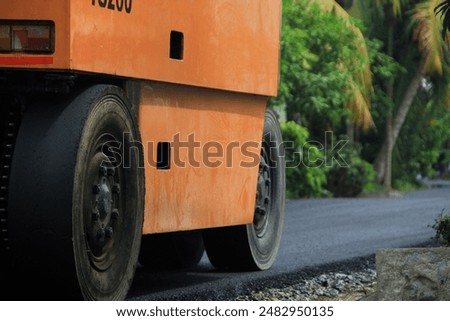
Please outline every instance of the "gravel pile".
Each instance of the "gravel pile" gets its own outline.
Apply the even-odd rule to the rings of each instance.
[[[342,300],[355,301],[363,299],[375,292],[376,284],[376,270],[371,267],[367,267],[359,271],[339,271],[324,273],[319,275],[304,279],[292,285],[281,288],[269,288],[258,291],[254,291],[249,294],[238,297],[237,300],[242,301],[321,301]]]

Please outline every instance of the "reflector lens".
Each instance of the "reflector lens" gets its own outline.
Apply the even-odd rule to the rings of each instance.
[[[51,22],[7,22],[0,22],[0,52],[19,52],[42,53],[53,53],[54,49],[54,24]]]
[[[0,25],[0,51],[10,51],[11,49],[11,43],[10,30],[10,26]]]

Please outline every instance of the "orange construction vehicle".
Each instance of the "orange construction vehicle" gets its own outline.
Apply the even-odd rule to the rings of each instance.
[[[270,268],[277,254],[284,220],[284,163],[282,141],[278,121],[274,113],[266,108],[267,97],[276,96],[278,88],[281,0],[15,0],[0,2],[0,165],[0,263],[44,279],[48,277],[71,293],[77,293],[90,300],[121,300],[126,298],[138,263],[144,266],[191,266],[198,263],[204,252],[216,268],[263,270]]]

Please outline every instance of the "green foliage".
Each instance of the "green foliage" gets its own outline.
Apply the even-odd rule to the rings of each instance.
[[[376,174],[372,165],[360,157],[359,146],[350,142],[347,137],[343,136],[339,139],[348,141],[348,143],[339,151],[339,155],[327,155],[327,157],[334,157],[338,159],[342,159],[345,162],[333,162],[332,167],[328,169],[328,175],[327,188],[334,196],[341,197],[354,197],[364,192],[369,192],[375,190],[375,178]]]
[[[435,230],[436,234],[436,238],[442,242],[444,246],[450,246],[450,215],[445,215],[444,216],[443,211],[436,219],[434,224],[432,226]]]
[[[271,105],[286,105],[288,120],[295,120],[310,129],[313,137],[322,136],[325,130],[330,130],[336,124],[348,116],[348,111],[342,108],[351,96],[347,89],[348,84],[352,82],[354,75],[363,71],[366,62],[363,55],[358,48],[355,33],[343,19],[332,13],[325,13],[318,4],[303,0],[293,1],[283,1],[283,15],[280,70],[281,78],[279,94],[277,98],[271,101]]]
[[[378,39],[365,39],[369,50],[369,55],[372,73],[373,91],[371,98],[371,102],[372,108],[371,113],[375,126],[370,130],[361,134],[361,141],[362,147],[361,154],[364,159],[370,162],[374,161],[381,147],[384,138],[385,130],[386,114],[388,110],[394,108],[394,100],[386,94],[386,84],[390,82],[394,82],[397,77],[402,74],[406,74],[406,69],[402,66],[393,58],[383,52],[383,42]]]
[[[449,139],[447,147],[447,149],[442,150],[439,157],[438,161],[436,165],[441,175],[441,178],[446,179],[450,179],[450,168],[448,168],[450,163],[450,139]]]
[[[445,149],[445,145],[450,139],[450,113],[446,110],[436,108],[432,100],[428,97],[429,93],[422,92],[419,96],[410,113],[403,127],[401,134],[399,138],[399,142],[394,151],[393,169],[394,187],[401,188],[407,181],[414,186],[418,186],[415,177],[419,174],[425,177],[434,177],[436,172],[434,165],[438,162],[440,156],[444,158],[447,153]],[[442,159],[444,165],[446,160]]]
[[[367,60],[360,50],[357,37],[350,26],[359,24],[340,17],[332,12],[325,12],[320,7],[321,1],[295,0],[283,0],[283,15],[280,68],[280,88],[278,97],[269,101],[272,106],[285,106],[288,120],[292,120],[304,127],[286,122],[283,135],[294,145],[288,153],[300,157],[310,146],[314,147],[308,155],[321,159],[325,151],[316,144],[305,144],[308,140],[315,140],[323,143],[324,131],[332,131],[338,135],[346,132],[350,111],[344,108],[352,94],[346,89],[355,82],[355,75],[360,74]],[[385,139],[386,116],[390,110],[394,115],[417,68],[421,50],[406,33],[411,11],[419,1],[396,1],[396,16],[387,15],[383,1],[354,1],[361,18],[365,19],[366,43],[369,49],[372,76],[371,111],[374,127],[367,132],[355,130],[354,137],[359,143],[345,148],[342,153],[350,166],[326,168],[315,163],[288,168],[287,173],[288,194],[292,197],[308,197],[323,196],[326,187],[333,191],[335,195],[355,195],[361,191],[370,191],[378,189],[373,181],[374,173],[372,165]],[[450,131],[450,113],[444,109],[449,106],[450,72],[444,69],[444,76],[437,74],[428,76],[426,85],[419,88],[415,101],[403,126],[393,154],[393,175],[394,187],[406,190],[417,187],[416,175],[433,176],[435,171],[434,165],[438,160],[444,164],[449,161]]]
[[[416,180],[409,177],[405,179],[396,179],[393,181],[393,185],[392,187],[397,191],[404,193],[411,192],[419,189],[424,186],[417,180]]]
[[[326,174],[320,162],[324,157],[323,153],[315,146],[308,142],[309,135],[308,130],[292,121],[281,123],[281,130],[285,144],[286,166],[286,186],[288,198],[320,197],[328,195],[323,186],[326,182]]]
[[[401,65],[392,57],[383,52],[383,48],[384,44],[381,40],[374,38],[370,39],[365,39],[369,50],[369,54],[371,69],[373,76],[374,85],[380,85],[384,84],[389,81],[393,81],[398,75],[406,73],[406,69]]]
[[[439,105],[449,106],[448,65],[449,60],[442,55],[445,51],[440,34],[439,21],[432,12],[438,3],[449,2],[437,0],[402,1],[379,0],[375,1],[359,1],[354,3],[366,25],[366,37],[375,37],[383,41],[382,46],[375,44],[375,57],[371,54],[374,90],[374,96],[372,102],[372,114],[377,130],[362,137],[364,143],[363,156],[371,162],[381,150],[382,143],[386,138],[386,125],[390,111],[394,117],[394,128],[401,128],[400,135],[394,145],[392,168],[392,176],[395,188],[409,189],[417,187],[416,175],[430,176],[434,173],[433,166],[442,151],[443,142],[450,137],[444,127],[437,124],[444,115],[438,116]],[[427,80],[417,87],[410,87],[419,67],[423,68],[420,72],[427,75]],[[401,117],[397,117],[400,106],[408,116],[404,124]],[[448,6],[443,4],[436,9],[436,14],[445,14],[443,10]],[[426,59],[425,64],[420,64],[421,58]],[[382,50],[386,53],[383,58]],[[410,102],[415,103],[411,107]]]
[[[443,152],[443,146],[450,138],[450,114],[443,108],[448,102],[446,97],[448,85],[440,78],[433,78],[429,77],[426,81],[427,85],[422,87],[418,94],[405,122],[393,153],[393,188],[405,192],[417,189],[421,184],[415,179],[418,174],[427,177],[432,177],[435,173],[433,166]],[[397,61],[383,52],[383,43],[379,40],[367,40],[371,62],[371,67],[373,74],[372,116],[375,124],[375,128],[361,136],[362,146],[362,157],[373,163],[385,137],[385,119],[388,109],[395,109],[395,101],[387,95],[385,87],[390,82],[395,82],[399,88],[407,86],[414,68],[408,70]],[[413,55],[408,53],[403,55],[403,59],[409,66],[414,63]],[[410,56],[408,61],[406,56]]]

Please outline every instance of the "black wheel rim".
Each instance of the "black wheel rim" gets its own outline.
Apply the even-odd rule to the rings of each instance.
[[[134,145],[140,138],[129,114],[117,93],[117,95],[103,95],[100,101],[92,106],[88,120],[84,125],[84,131],[80,143],[75,171],[73,217],[74,253],[78,283],[85,299],[106,300],[123,299],[126,295],[132,280],[138,259],[142,228],[143,210],[143,168],[139,163],[141,152],[139,146]]]
[[[256,202],[254,218],[253,224],[254,226],[255,232],[258,238],[262,238],[267,230],[267,226],[270,220],[271,210],[271,200],[273,192],[272,189],[272,179],[273,175],[271,169],[270,163],[270,159],[267,150],[267,146],[263,141],[263,146],[261,152],[259,170],[257,189],[256,198]]]
[[[91,265],[96,269],[100,271],[105,271],[111,266],[119,251],[120,241],[122,237],[123,223],[120,216],[124,209],[124,201],[121,195],[123,180],[123,174],[120,167],[112,161],[111,157],[107,156],[104,151],[109,149],[107,145],[118,141],[110,135],[103,135],[96,142],[89,158],[89,162],[84,195],[85,199],[83,210],[83,220],[87,251]]]

